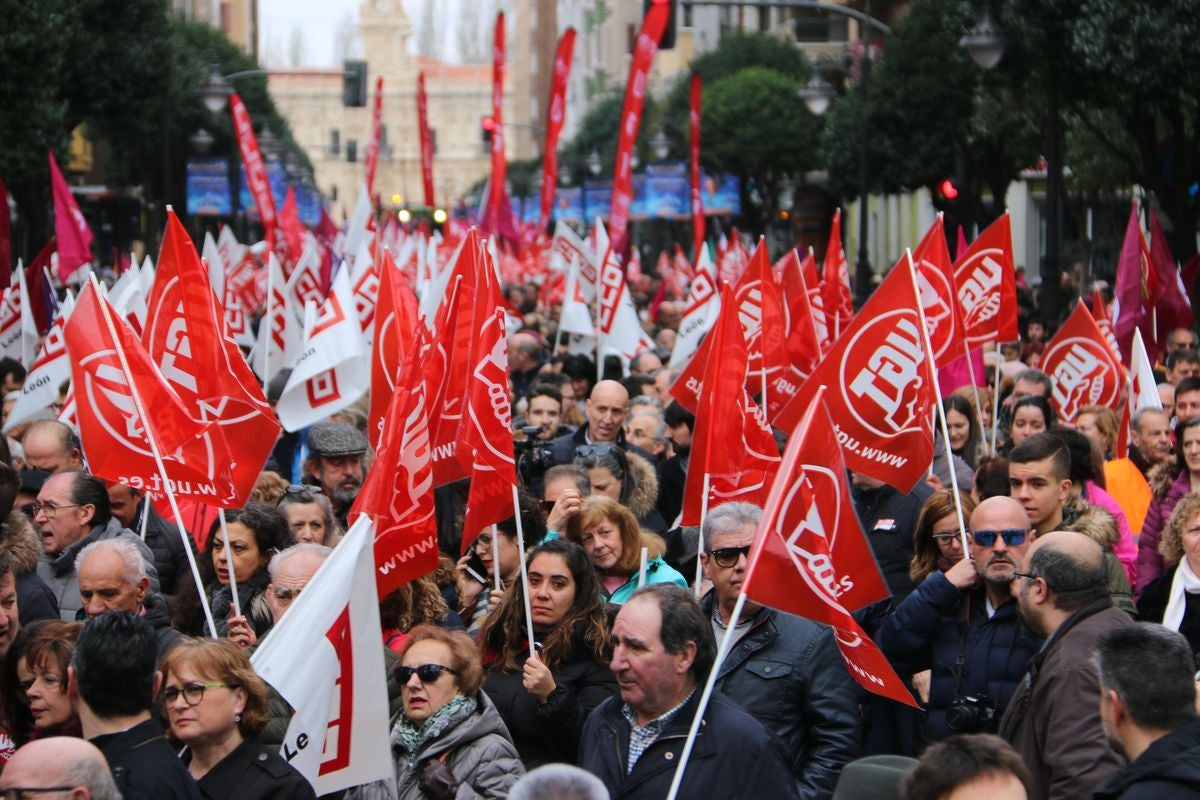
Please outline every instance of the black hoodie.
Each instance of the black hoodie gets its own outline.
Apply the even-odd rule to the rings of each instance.
[[[1124,771],[1094,796],[1098,800],[1200,800],[1200,720],[1195,720],[1187,725],[1155,741]]]

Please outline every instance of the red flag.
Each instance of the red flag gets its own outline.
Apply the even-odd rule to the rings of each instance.
[[[1091,311],[1097,326],[1101,332],[1113,353],[1120,353],[1120,349],[1117,341],[1113,324],[1108,308],[1104,301],[1103,294],[1100,289],[1093,290]]]
[[[955,262],[953,268],[965,335],[971,349],[996,341],[1012,341],[1019,338],[1010,220],[1007,211],[983,232]]]
[[[29,264],[25,267],[26,277],[31,309],[39,332],[47,331],[53,322],[54,310],[51,306],[53,292],[49,284],[49,272],[53,255],[56,251],[57,242],[55,237],[51,237],[47,243]]]
[[[429,335],[423,324],[417,324],[412,331],[409,350],[404,354],[403,373],[390,375],[396,385],[383,420],[377,463],[367,476],[350,513],[351,520],[360,512],[372,517],[376,525],[375,558],[378,595],[381,599],[398,587],[435,570],[438,563],[437,529],[434,511],[433,484],[426,391],[421,365],[423,354],[430,346]]]
[[[101,478],[124,483],[157,495],[165,490],[150,446],[151,435],[160,452],[175,496],[215,503],[235,494],[227,462],[213,460],[207,434],[214,425],[194,419],[132,332],[90,282],[84,289],[63,331],[70,358],[78,427],[91,472]],[[154,414],[147,418],[138,412],[135,394],[143,410]]]
[[[745,390],[749,355],[733,293],[726,283],[722,290],[722,313],[706,341],[708,348],[704,358],[694,358],[689,366],[699,363],[703,366],[702,382],[699,386],[695,425],[685,487],[681,525],[688,526],[701,525],[705,479],[709,478],[709,509],[726,502],[740,500],[762,504],[768,492],[771,478],[778,466],[779,456],[773,435],[761,412]]]
[[[200,420],[217,422],[208,437],[211,452],[209,463],[190,461],[192,468],[207,468],[215,476],[218,465],[231,468],[236,496],[212,498],[212,503],[232,508],[245,503],[281,430],[249,365],[229,333],[220,304],[207,281],[207,274],[185,229],[170,210],[155,279],[147,305],[148,311],[143,340],[147,351],[191,414]]]
[[[299,217],[297,201],[294,186],[288,185],[284,204],[279,216],[280,223],[288,251],[288,260],[293,263],[302,253],[305,228]]]
[[[633,50],[621,114],[614,171],[609,228],[613,252],[619,256],[626,252],[628,223],[633,191],[632,172],[633,149],[640,126],[650,67],[668,20],[670,6],[664,2],[651,5],[645,15]]]
[[[847,330],[843,331],[812,375],[773,422],[784,430],[794,430],[822,384],[831,387],[835,431],[849,467],[907,492],[923,476],[933,456],[932,417],[934,398],[933,377],[920,324],[922,318],[911,259],[906,253],[864,305]]]
[[[462,275],[453,277],[444,303],[440,308],[435,322],[433,343],[423,368],[427,394],[430,398],[430,430],[435,487],[467,477],[467,471],[456,457],[458,431],[463,412],[463,401],[466,390],[469,354],[469,342],[465,339],[469,331],[470,307],[462,308],[469,300]],[[459,320],[465,318],[465,325],[460,335]]]
[[[378,76],[375,87],[375,93],[373,106],[370,139],[365,156],[365,178],[367,186],[368,195],[374,196],[374,181],[381,142],[382,128],[383,76]]]
[[[0,285],[8,286],[10,282],[13,264],[12,258],[11,235],[11,223],[6,186],[2,177],[0,177]]]
[[[574,28],[568,27],[560,37],[556,50],[548,109],[549,109],[545,143],[542,184],[540,202],[539,230],[546,231],[549,220],[557,184],[557,144],[565,118],[566,96],[576,34]]]
[[[768,498],[749,559],[742,589],[748,598],[779,610],[831,625],[850,674],[867,690],[913,706],[918,706],[884,656],[848,612],[889,596],[852,506],[831,418],[821,388],[815,393],[787,447],[782,464]]]
[[[1150,268],[1155,277],[1154,288],[1150,298],[1155,311],[1157,334],[1152,340],[1165,343],[1170,331],[1177,328],[1191,329],[1194,319],[1191,303],[1160,223],[1157,213],[1152,211],[1150,229]]]
[[[1197,273],[1200,268],[1200,253],[1196,253],[1180,268],[1181,280],[1184,287],[1186,296],[1190,297],[1194,289]]]
[[[502,118],[505,51],[505,17],[503,12],[499,12],[496,17],[494,33],[493,60],[492,105],[493,128],[491,142],[491,166],[490,189],[488,204],[489,210],[498,224],[504,215],[504,207],[508,205],[505,183],[506,179],[505,140]]]
[[[929,334],[934,367],[942,368],[965,356],[963,326],[960,314],[955,282],[941,215],[939,214],[913,253],[919,292]]]
[[[841,211],[839,208],[834,215],[823,265],[821,291],[826,324],[832,338],[836,340],[848,327],[853,314],[853,305],[847,261],[841,239]]]
[[[1128,378],[1118,356],[1110,347],[1085,304],[1081,300],[1075,310],[1047,344],[1039,367],[1051,377],[1054,385],[1051,399],[1063,423],[1071,424],[1081,407],[1089,405],[1115,407]]]
[[[428,124],[426,91],[425,86],[425,77],[423,71],[418,73],[417,88],[418,127],[424,204],[431,209],[436,205],[433,174],[433,161],[434,157],[432,135]]]
[[[802,264],[802,272],[805,285],[807,289],[810,307],[813,312],[813,320],[822,354],[826,353],[832,344],[831,328],[827,321],[827,317],[824,311],[824,300],[821,291],[822,287],[814,253],[810,247],[807,255]]]
[[[376,327],[371,364],[371,388],[368,433],[372,446],[376,446],[380,440],[386,412],[389,408],[399,372],[415,345],[418,326],[424,328],[418,317],[418,305],[416,296],[394,264],[390,251],[384,250],[382,273],[379,277],[379,296],[375,315]],[[423,394],[421,403],[428,405]]]
[[[264,162],[262,158],[249,114],[236,92],[231,95],[230,106],[234,129],[243,165],[246,182],[254,198],[265,231],[264,238],[278,253],[276,230],[278,222],[273,198]]]
[[[822,353],[813,310],[811,306],[809,289],[805,282],[804,270],[795,249],[791,249],[785,258],[781,273],[782,293],[788,307],[788,330],[787,349],[790,360],[790,373],[779,378],[772,384],[773,388],[789,397],[799,388],[800,383],[810,375],[820,361]]]
[[[48,154],[55,215],[55,236],[57,243],[59,277],[64,282],[79,268],[92,262],[91,246],[93,235],[59,167],[52,150]],[[7,203],[4,210],[7,215]]]
[[[689,120],[690,141],[689,152],[690,178],[690,206],[693,228],[693,262],[699,258],[700,248],[704,246],[706,234],[706,220],[704,215],[701,186],[700,149],[700,137],[702,86],[702,77],[698,74],[693,74],[690,85]]]

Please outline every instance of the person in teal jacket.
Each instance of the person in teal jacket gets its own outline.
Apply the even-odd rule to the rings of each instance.
[[[593,495],[584,499],[579,511],[568,520],[564,537],[583,546],[600,576],[604,599],[610,603],[620,605],[627,601],[639,585],[642,548],[647,548],[646,584],[671,583],[681,587],[687,587],[686,579],[661,558],[667,547],[660,537],[641,529],[633,513],[616,501],[603,495]]]

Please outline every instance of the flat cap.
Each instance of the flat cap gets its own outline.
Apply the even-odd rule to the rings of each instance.
[[[369,446],[367,438],[355,426],[342,422],[322,422],[315,424],[309,429],[307,443],[311,454],[326,457],[339,457],[365,454]]]

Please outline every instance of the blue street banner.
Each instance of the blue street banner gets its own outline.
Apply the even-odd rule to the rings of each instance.
[[[589,225],[597,216],[607,220],[611,210],[613,189],[611,180],[586,180],[584,184],[584,213]]]
[[[583,201],[583,191],[581,187],[560,187],[556,191],[553,214],[558,221],[579,224],[583,224],[585,220]]]
[[[188,215],[209,216],[228,216],[232,214],[232,203],[228,160],[219,158],[189,158],[186,163],[186,183],[187,211]]]
[[[741,214],[740,195],[740,179],[733,175],[727,173],[719,175],[704,173],[701,180],[702,192],[702,200],[706,216],[735,216]]]

